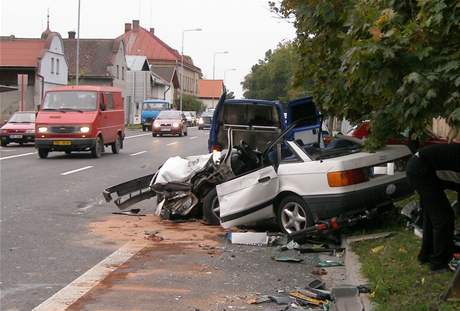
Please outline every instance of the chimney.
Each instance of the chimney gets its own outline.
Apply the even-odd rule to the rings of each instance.
[[[73,31],[69,31],[68,34],[68,39],[75,39],[76,33],[76,32],[72,30]]]
[[[131,23],[125,23],[125,32],[127,32],[131,31],[132,27],[131,29]]]
[[[151,35],[155,35],[155,28],[151,27],[150,29],[150,33]]]
[[[138,31],[140,26],[139,20],[133,20],[132,24],[133,30],[134,31]]]

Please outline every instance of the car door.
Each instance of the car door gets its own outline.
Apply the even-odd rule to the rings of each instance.
[[[273,207],[273,199],[277,196],[279,187],[279,181],[278,176],[273,166],[267,166],[221,184],[216,187],[220,208],[221,225],[225,228],[254,222],[270,218],[274,216]]]

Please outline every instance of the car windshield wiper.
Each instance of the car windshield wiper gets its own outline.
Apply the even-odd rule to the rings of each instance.
[[[80,112],[82,113],[83,111],[79,109],[73,108],[61,108],[58,110],[63,111],[75,111]]]
[[[46,111],[55,111],[59,109],[54,108],[44,108],[41,110]]]

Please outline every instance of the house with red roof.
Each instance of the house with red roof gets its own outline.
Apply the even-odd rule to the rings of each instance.
[[[126,23],[124,34],[119,37],[124,41],[128,55],[138,55],[145,56],[151,66],[151,70],[173,85],[173,93],[171,97],[177,102],[181,92],[188,95],[198,96],[198,81],[202,78],[202,73],[200,68],[194,65],[192,58],[184,55],[183,59],[184,69],[183,76],[181,80],[181,54],[156,36],[154,28],[146,29],[140,26],[139,20],[133,20],[132,23]]]
[[[67,85],[68,79],[68,65],[64,55],[64,46],[63,41],[59,33],[50,31],[49,24],[47,28],[42,34],[40,39],[31,38],[17,38],[14,36],[0,37],[0,96],[1,106],[0,117],[2,120],[8,117],[14,112],[19,110],[19,101],[24,100],[24,110],[34,110],[41,102],[43,94],[50,88],[58,86]],[[23,96],[20,93],[20,88],[18,82],[18,75],[27,74],[27,81],[24,81],[26,85]]]
[[[224,85],[223,80],[199,80],[198,88],[199,88],[198,98],[202,101],[206,108],[215,108],[221,95],[222,95],[224,89]]]

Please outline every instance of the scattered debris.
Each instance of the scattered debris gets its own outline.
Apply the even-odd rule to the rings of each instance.
[[[156,234],[160,233],[158,232],[153,232],[145,231],[145,239],[148,240],[155,242],[159,242],[164,240],[164,238]]]
[[[269,296],[270,299],[274,302],[279,305],[288,305],[292,303],[294,301],[293,298],[292,298],[288,296]]]
[[[350,310],[359,311],[363,311],[364,309],[363,305],[359,297],[359,289],[355,286],[344,286],[332,288],[331,293],[332,299],[333,297],[332,311],[345,311]]]
[[[317,265],[317,267],[329,267],[344,266],[343,262],[331,260],[321,260]]]
[[[347,243],[349,244],[357,242],[365,241],[369,240],[382,239],[390,237],[394,235],[396,233],[394,232],[384,232],[382,233],[371,234],[365,235],[360,235],[347,237]]]
[[[140,210],[139,208],[134,208],[136,209],[131,209],[128,211],[121,211],[113,212],[112,214],[122,215],[131,216],[147,216],[144,214],[139,214]]]
[[[325,285],[324,281],[318,279],[314,279],[314,280],[310,282],[307,286],[308,288],[319,289],[323,289]]]
[[[269,239],[268,234],[265,232],[229,232],[227,235],[228,240],[230,240],[233,244],[254,245],[268,245]]]
[[[321,306],[325,304],[326,302],[325,300],[309,297],[310,296],[306,295],[304,291],[296,290],[296,291],[289,293],[289,296],[294,298],[301,302],[302,303],[309,305]]]
[[[267,295],[261,295],[263,296],[254,297],[256,298],[251,298],[246,301],[249,304],[260,304],[268,302],[270,302],[273,300]]]
[[[303,261],[303,259],[301,258],[292,257],[288,256],[275,256],[277,257],[272,257],[273,260],[280,262],[286,262],[299,263]]]
[[[315,275],[326,275],[327,273],[327,271],[325,269],[321,268],[316,268],[314,269],[313,269],[311,273]]]

